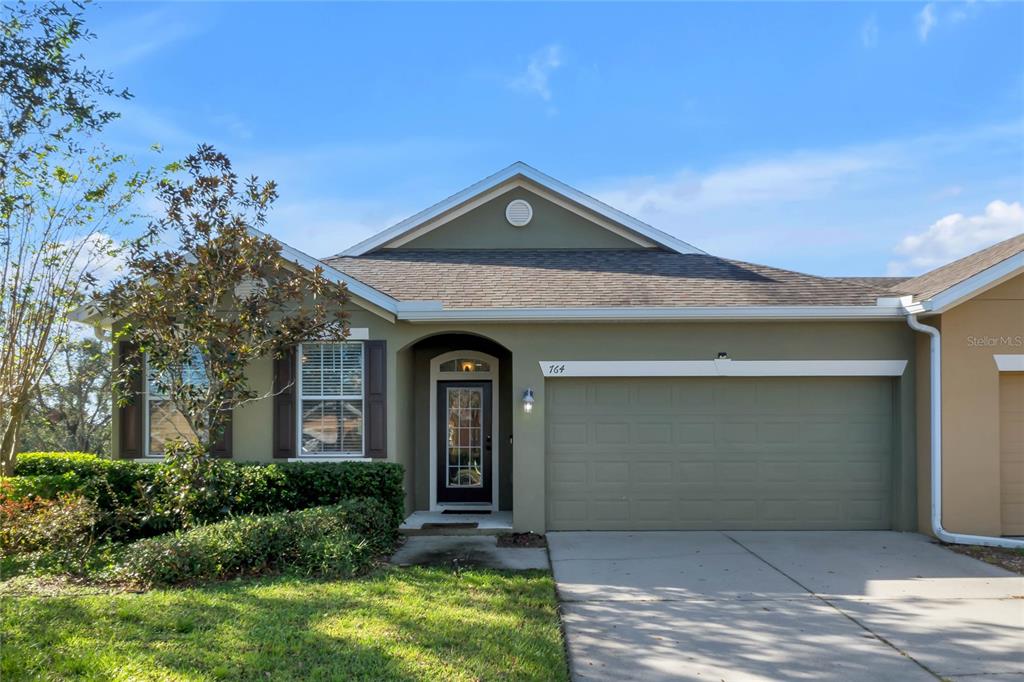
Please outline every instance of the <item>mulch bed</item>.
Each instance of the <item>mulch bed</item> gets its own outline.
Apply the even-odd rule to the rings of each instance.
[[[533,533],[510,533],[497,536],[497,546],[502,547],[525,548],[543,548],[547,547],[545,535]]]
[[[958,553],[964,554],[987,563],[995,565],[1020,575],[1024,575],[1024,551],[1015,549],[968,545],[947,545],[948,548]]]

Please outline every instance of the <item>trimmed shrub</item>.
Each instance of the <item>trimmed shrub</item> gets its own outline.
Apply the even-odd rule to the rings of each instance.
[[[60,493],[55,499],[33,498],[15,499],[4,485],[4,499],[0,501],[0,556],[32,555],[30,563],[35,566],[52,568],[77,574],[83,573],[94,549],[99,512],[95,504],[78,494]]]
[[[17,476],[5,478],[0,478],[3,484],[0,488],[0,498],[13,500],[54,499],[61,493],[66,493],[78,490],[82,487],[81,479],[72,470],[63,474],[38,475],[34,476]]]
[[[127,539],[141,537],[171,529],[167,523],[153,515],[152,502],[156,494],[157,471],[153,465],[125,460],[108,460],[88,453],[68,452],[64,453],[23,453],[18,455],[15,466],[16,477],[10,479],[15,489],[34,486],[33,494],[46,497],[54,497],[47,493],[47,486],[58,480],[52,477],[65,477],[64,482],[75,482],[74,491],[95,502],[100,514],[100,529],[115,539]],[[34,478],[35,482],[21,483],[17,478]],[[56,492],[68,491],[62,488]]]
[[[372,565],[374,558],[392,550],[397,536],[397,528],[390,509],[375,499],[354,499],[335,505],[260,516],[242,516],[218,523],[138,541],[128,546],[114,572],[114,578],[147,585],[175,584],[228,578],[235,576],[284,571],[329,577],[349,577],[365,571]]]
[[[196,472],[183,472],[163,463],[145,463],[123,460],[108,460],[84,453],[27,453],[18,456],[13,482],[20,478],[36,479],[12,483],[14,488],[49,498],[62,491],[73,490],[96,502],[102,514],[101,527],[114,540],[136,539],[176,529],[208,523],[243,514],[266,514],[334,504],[350,498],[373,498],[383,503],[397,526],[404,517],[403,469],[399,464],[383,462],[334,462],[250,463],[216,459],[200,461],[202,485],[199,490],[185,491],[181,481],[196,480]]]

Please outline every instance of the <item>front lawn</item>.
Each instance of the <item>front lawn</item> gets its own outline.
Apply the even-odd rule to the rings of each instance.
[[[552,578],[545,572],[455,571],[443,568],[383,569],[360,579],[336,582],[289,578],[242,580],[189,589],[155,590],[141,594],[102,594],[63,596],[3,596],[0,600],[2,635],[0,677],[6,682],[17,680],[353,680],[566,680],[567,672]]]

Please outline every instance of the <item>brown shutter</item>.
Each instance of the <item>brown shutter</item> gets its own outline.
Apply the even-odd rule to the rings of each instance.
[[[231,458],[233,455],[233,411],[228,413],[224,425],[223,431],[218,439],[214,444],[210,454],[217,458]]]
[[[386,438],[387,428],[387,362],[386,341],[381,340],[364,341],[366,358],[365,377],[366,388],[365,395],[365,413],[366,447],[365,456],[371,458],[387,458]]]
[[[296,456],[296,392],[295,381],[296,359],[294,347],[273,361],[273,458],[292,458]]]
[[[143,437],[144,430],[143,426],[144,402],[142,372],[137,370],[132,375],[129,385],[131,403],[119,407],[119,446],[118,450],[120,458],[135,458],[144,456]],[[125,357],[135,352],[137,347],[132,343],[122,340],[118,345],[118,364],[122,362]]]

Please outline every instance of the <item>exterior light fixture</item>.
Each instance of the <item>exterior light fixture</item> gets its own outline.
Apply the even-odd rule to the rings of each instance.
[[[721,351],[717,353],[717,359],[729,359],[729,356],[727,352]]]
[[[532,388],[527,388],[523,395],[522,401],[524,413],[529,414],[531,413],[534,405],[534,396]]]

